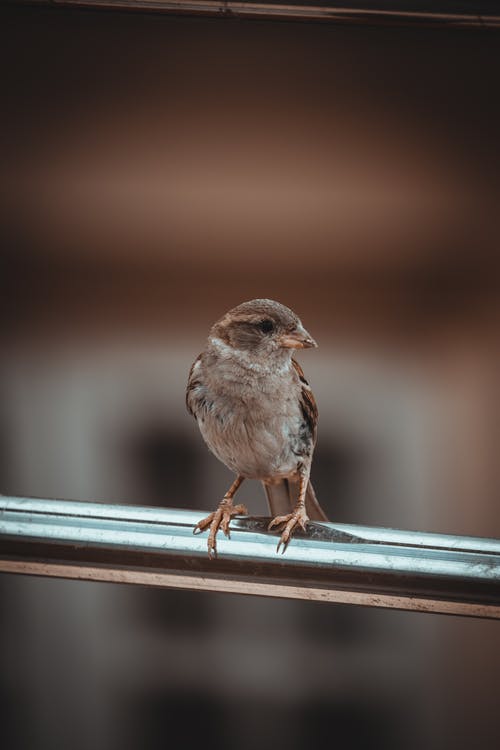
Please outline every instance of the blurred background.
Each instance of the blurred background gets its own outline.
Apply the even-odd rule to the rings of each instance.
[[[215,319],[242,300],[269,296],[292,307],[321,346],[299,357],[320,405],[319,437],[312,477],[321,501],[334,521],[500,538],[499,482],[500,402],[498,237],[499,233],[500,32],[340,26],[325,24],[182,18],[149,14],[5,6],[0,9],[2,84],[0,309],[2,325],[0,376],[0,489],[2,493],[212,510],[233,478],[208,452],[183,402],[187,373]],[[5,576],[0,577],[0,710],[4,750],[109,750],[194,745],[223,748],[316,748],[323,744],[388,749],[495,747],[500,741],[498,720],[499,626],[494,622],[335,605]],[[267,513],[261,486],[248,482],[240,496],[254,514]]]

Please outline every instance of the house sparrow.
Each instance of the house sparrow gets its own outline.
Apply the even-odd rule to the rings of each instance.
[[[277,302],[266,299],[256,299],[239,305],[228,312],[214,324],[210,331],[206,347],[193,364],[189,373],[186,396],[187,409],[196,419],[202,435],[210,450],[237,476],[215,511],[199,522],[194,531],[199,532],[209,528],[208,549],[210,558],[216,556],[216,534],[219,528],[228,536],[231,516],[248,513],[244,505],[233,505],[233,497],[245,478],[262,480],[273,518],[268,527],[283,526],[277,552],[283,544],[284,552],[296,527],[305,529],[308,519],[328,521],[316,498],[309,477],[316,437],[318,413],[314,397],[300,366],[292,357],[293,350],[318,346],[292,310]]]

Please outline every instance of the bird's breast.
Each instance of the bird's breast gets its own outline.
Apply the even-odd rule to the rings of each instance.
[[[295,472],[299,463],[312,452],[312,438],[304,440],[305,425],[298,398],[292,393],[273,394],[262,391],[256,397],[255,393],[246,393],[244,388],[239,394],[211,395],[207,392],[204,397],[204,408],[198,411],[197,417],[200,430],[207,444],[214,454],[233,471],[246,477],[260,479],[279,475],[287,476]]]

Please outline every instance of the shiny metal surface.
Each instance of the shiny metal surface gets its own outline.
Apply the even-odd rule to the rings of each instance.
[[[395,0],[383,3],[378,8],[376,3],[363,0],[356,2],[349,0],[338,6],[330,2],[319,3],[281,2],[253,2],[249,0],[23,0],[27,3],[60,7],[83,7],[124,10],[225,17],[254,18],[268,18],[290,20],[330,21],[338,23],[378,25],[411,25],[440,26],[462,28],[499,28],[500,16],[490,2],[479,4],[469,1],[458,3],[450,1],[437,3],[431,8],[429,3],[424,5],[418,0]]]
[[[267,532],[268,518],[239,518],[231,523],[231,540],[221,536],[218,540],[218,560],[209,560],[206,547],[206,533],[194,536],[193,529],[203,512],[71,501],[8,497],[0,496],[0,571],[14,573],[296,598],[495,618],[500,618],[500,540],[464,537],[337,524],[310,523],[307,534],[294,537],[285,554],[276,554],[277,534]]]

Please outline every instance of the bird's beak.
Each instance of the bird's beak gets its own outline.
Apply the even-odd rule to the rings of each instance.
[[[284,335],[280,338],[280,342],[283,347],[296,349],[309,348],[313,348],[317,347],[317,344],[307,331],[299,324],[293,332]]]

